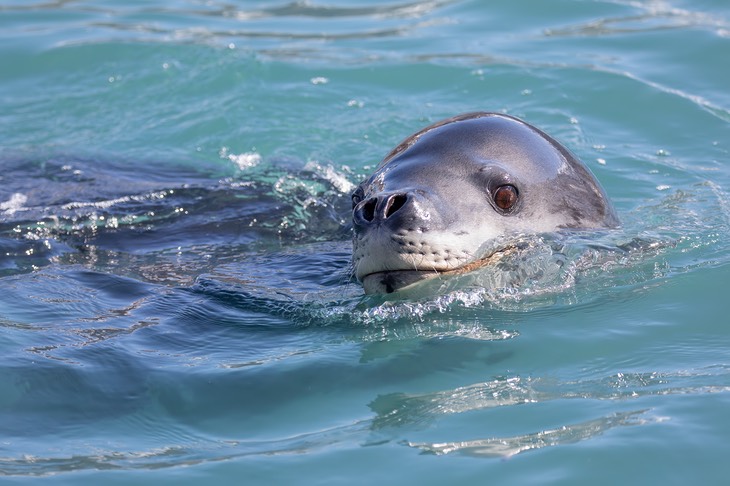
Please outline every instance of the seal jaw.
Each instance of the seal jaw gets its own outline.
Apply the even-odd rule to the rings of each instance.
[[[480,268],[494,265],[503,258],[514,254],[519,251],[519,245],[511,244],[494,250],[484,256],[457,267],[443,270],[390,270],[371,273],[360,278],[365,294],[387,294],[402,290],[421,281],[442,276],[451,276],[463,274]]]
[[[442,243],[441,237],[429,242],[422,233],[417,233],[418,238],[410,238],[406,235],[396,236],[385,234],[379,230],[358,235],[353,240],[353,274],[364,286],[366,293],[391,293],[421,280],[455,271],[474,260],[474,256],[465,250],[448,244],[453,238],[447,234]]]
[[[374,273],[367,275],[362,278],[362,282],[363,288],[366,294],[383,294],[396,292],[420,281],[438,276],[440,272],[427,271],[405,270],[399,271],[387,271]]]

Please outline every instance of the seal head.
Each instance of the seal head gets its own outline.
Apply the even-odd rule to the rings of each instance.
[[[461,115],[438,122],[407,138],[386,156],[372,176],[359,185],[353,194],[353,268],[366,293],[391,293],[423,279],[446,274],[465,272],[483,265],[510,251],[507,241],[510,236],[558,231],[564,229],[589,229],[618,227],[619,220],[604,191],[587,167],[558,142],[540,130],[514,117],[496,113],[478,112]]]

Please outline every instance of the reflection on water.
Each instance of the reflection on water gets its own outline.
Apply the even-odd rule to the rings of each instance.
[[[465,413],[498,407],[540,403],[548,401],[569,399],[592,400],[633,400],[648,396],[699,393],[720,393],[730,391],[730,375],[725,367],[668,373],[653,372],[647,373],[619,373],[606,379],[571,381],[562,382],[543,378],[502,377],[488,382],[480,383],[454,389],[419,395],[392,394],[378,397],[370,406],[377,414],[374,424],[376,428],[398,427],[410,424],[425,424],[442,419],[444,415]]]
[[[424,452],[439,455],[454,453],[485,457],[507,457],[527,451],[542,448],[575,443],[584,440],[594,438],[616,427],[639,425],[659,421],[655,418],[642,418],[647,410],[640,410],[631,412],[617,413],[597,419],[584,422],[566,425],[557,429],[545,430],[530,434],[508,437],[437,443],[417,443],[407,442],[408,446],[420,449]]]

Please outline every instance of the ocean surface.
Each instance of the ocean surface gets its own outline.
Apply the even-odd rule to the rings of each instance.
[[[0,0],[0,484],[92,484],[726,484],[730,469],[730,5],[726,0],[366,0],[242,1]],[[592,169],[615,204],[623,227],[599,234],[533,235],[528,254],[509,269],[534,276],[510,287],[486,270],[389,297],[366,296],[351,275],[350,192],[401,139],[439,119],[479,109],[522,117],[564,143]]]

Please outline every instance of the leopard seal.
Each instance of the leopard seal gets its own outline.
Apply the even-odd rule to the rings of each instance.
[[[366,294],[392,293],[429,277],[465,272],[484,265],[509,251],[509,236],[535,234],[571,229],[617,228],[620,222],[605,192],[589,169],[563,145],[539,129],[513,116],[488,111],[463,114],[437,122],[408,137],[389,153],[377,167],[372,175],[358,186],[352,195],[353,253],[352,260],[353,274],[362,285]]]

